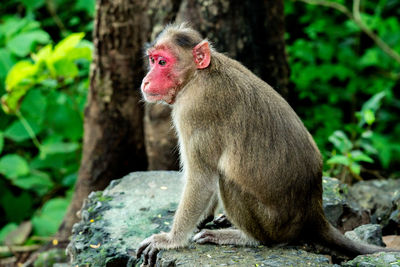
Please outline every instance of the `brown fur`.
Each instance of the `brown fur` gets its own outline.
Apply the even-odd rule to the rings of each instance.
[[[184,86],[178,90],[172,112],[173,119],[179,138],[182,165],[186,183],[183,195],[176,214],[171,232],[163,236],[167,241],[163,240],[157,235],[145,240],[140,247],[138,255],[144,250],[145,257],[153,257],[148,253],[153,249],[171,248],[185,245],[192,232],[201,219],[208,216],[214,204],[213,200],[218,193],[228,217],[239,230],[205,230],[196,235],[194,239],[199,243],[210,242],[221,244],[280,244],[315,237],[313,241],[325,245],[349,256],[385,250],[380,247],[361,245],[347,239],[331,226],[325,218],[322,206],[322,161],[320,153],[315,143],[301,121],[286,101],[267,84],[239,63],[211,49],[211,62],[207,69],[197,70],[192,62],[192,47],[184,48],[173,43],[177,34],[186,35],[186,40],[193,40],[195,44],[201,41],[197,32],[185,27],[170,26],[160,36],[154,45],[167,44],[181,60],[178,67],[185,78]]]

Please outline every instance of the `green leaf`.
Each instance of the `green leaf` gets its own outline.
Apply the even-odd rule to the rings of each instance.
[[[0,131],[0,155],[2,153],[4,146],[4,136],[3,132]]]
[[[360,147],[364,149],[368,154],[372,154],[374,155],[378,154],[378,150],[370,144],[365,142],[361,142]]]
[[[50,40],[50,36],[45,31],[39,30],[34,31],[21,33],[17,35],[13,38],[7,42],[7,47],[11,52],[20,57],[24,57],[28,55],[32,50],[35,44],[38,43],[44,44],[49,42]]]
[[[19,90],[13,90],[13,91],[6,94],[1,97],[1,104],[3,111],[7,114],[14,114],[18,111],[19,105],[21,99],[26,93],[29,88],[28,87],[24,87]]]
[[[27,24],[28,20],[25,18],[21,19],[20,17],[16,16],[11,16],[9,17],[6,16],[2,17],[2,22],[0,25],[0,33],[6,37],[7,38],[9,38],[13,36],[23,29]]]
[[[39,50],[37,54],[32,54],[32,59],[36,62],[38,63],[46,61],[51,57],[52,51],[52,46],[53,45],[49,44]]]
[[[375,119],[375,115],[373,111],[369,109],[368,109],[363,112],[363,117],[365,121],[368,125],[372,125],[374,123]]]
[[[83,10],[87,12],[87,14],[88,14],[93,17],[94,16],[95,6],[95,0],[77,0],[75,6],[75,8],[79,10]]]
[[[374,133],[371,139],[372,141],[373,146],[378,152],[378,156],[384,168],[388,168],[393,156],[392,150],[393,144],[391,144],[388,137],[380,134],[378,133]]]
[[[367,131],[362,132],[361,137],[365,139],[370,139],[372,137],[373,133],[371,130],[367,130]]]
[[[12,232],[13,231],[18,228],[18,225],[16,223],[12,222],[5,225],[5,226],[1,228],[0,233],[0,244],[4,244],[4,241],[8,234]]]
[[[379,52],[377,48],[370,48],[372,49],[368,49],[366,53],[362,56],[360,60],[360,64],[365,67],[378,65],[380,61],[380,57]]]
[[[4,132],[4,136],[16,142],[22,142],[27,140],[31,138],[30,134],[29,133],[26,129],[23,124],[20,120],[17,120],[12,123]],[[41,127],[35,122],[27,119],[27,121],[32,129],[34,134],[36,135],[37,134],[41,131]]]
[[[75,34],[71,34],[67,37],[61,41],[55,46],[54,51],[52,55],[52,60],[53,62],[65,57],[69,51],[78,45],[78,44],[83,38],[85,34],[83,33],[73,33]]]
[[[375,162],[374,161],[374,160],[364,153],[362,151],[358,150],[353,150],[355,151],[351,151],[350,155],[351,155],[352,160],[357,162],[361,161],[371,163]]]
[[[47,173],[36,171],[33,173],[27,176],[19,177],[17,179],[13,180],[13,184],[18,187],[23,189],[35,191],[39,196],[42,196],[48,192],[48,191],[54,187],[54,184]]]
[[[44,204],[43,208],[32,218],[32,222],[35,235],[42,236],[51,236],[55,234],[61,222],[68,207],[69,203],[70,202],[63,198],[56,198],[50,200]]]
[[[0,48],[0,78],[2,79],[6,77],[6,75],[13,65],[15,63],[12,57],[10,52],[4,48]]]
[[[63,104],[59,103],[55,104],[49,106],[47,110],[46,123],[50,127],[57,133],[65,138],[69,139],[73,141],[77,141],[81,139],[83,130],[83,122],[81,117],[79,111],[73,109],[71,105],[69,96],[62,94],[57,95],[57,101],[67,101]]]
[[[68,55],[68,59],[71,60],[83,59],[92,60],[92,49],[89,47],[79,47],[71,50],[71,51]]]
[[[32,64],[30,61],[19,61],[19,62],[15,64],[9,72],[6,78],[6,90],[10,92],[13,88],[24,80],[25,80],[32,77],[37,71],[38,70],[37,65]]]
[[[359,175],[361,171],[361,166],[358,164],[353,162],[350,167],[351,172],[355,174]]]
[[[41,90],[37,89],[31,89],[24,97],[20,107],[20,111],[24,116],[28,123],[32,123],[40,127],[41,126],[45,116],[46,116],[47,98],[42,94]],[[38,128],[34,130],[39,130]],[[39,132],[35,132],[35,134],[37,133]]]
[[[25,96],[26,92],[30,89],[33,82],[33,77],[36,73],[38,69],[38,65],[34,65],[28,61],[20,61],[12,67],[8,74],[6,78],[6,89],[8,93],[2,96],[1,101],[2,106],[3,110],[7,113],[14,113],[18,110],[21,98]]]
[[[386,94],[385,90],[374,95],[367,101],[363,104],[361,111],[370,110],[375,112],[380,108],[382,100],[386,95]]]
[[[28,0],[21,0],[21,1],[25,6],[28,9],[37,9],[43,6],[45,2],[45,0],[34,0],[36,1]]]
[[[63,187],[64,186],[72,188],[75,183],[77,179],[77,173],[74,173],[70,174],[63,178],[62,183]]]
[[[358,124],[361,127],[366,123],[371,126],[375,121],[375,114],[379,109],[381,105],[382,99],[386,96],[386,92],[382,91],[372,96],[369,100],[364,103],[362,107],[360,112],[356,113],[356,115],[359,121]]]
[[[348,138],[347,136],[343,131],[337,130],[330,136],[329,136],[328,140],[343,154],[347,153],[348,152],[353,148],[353,144],[352,143]]]
[[[350,165],[350,161],[348,157],[341,155],[336,155],[327,160],[327,164],[331,165],[336,164],[338,164],[348,166]]]
[[[28,164],[25,159],[18,155],[14,154],[10,154],[3,156],[0,160],[0,173],[1,173],[7,178],[13,180],[17,178],[18,177],[26,175],[29,173],[29,169]]]
[[[70,77],[74,78],[78,73],[79,72],[78,68],[75,63],[67,58],[63,58],[59,60],[58,60],[53,63],[54,71],[55,71],[55,75],[60,76],[66,77]]]
[[[44,143],[41,148],[43,150],[40,152],[47,154],[69,153],[73,152],[79,149],[79,145],[80,144],[76,143],[57,142],[53,143]]]

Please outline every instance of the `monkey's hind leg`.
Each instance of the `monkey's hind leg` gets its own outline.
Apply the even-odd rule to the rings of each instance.
[[[260,244],[258,241],[248,236],[239,229],[226,229],[212,230],[204,229],[193,237],[193,241],[200,244],[209,243],[213,243],[221,245],[225,245],[229,244],[233,245],[252,246]]]

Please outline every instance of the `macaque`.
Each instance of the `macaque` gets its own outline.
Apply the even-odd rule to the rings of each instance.
[[[184,25],[168,25],[146,52],[149,60],[149,69],[140,86],[144,99],[149,102],[163,102],[172,106],[172,118],[178,137],[182,169],[185,180],[184,190],[175,215],[171,231],[150,236],[139,245],[137,257],[144,255],[144,265],[155,266],[159,249],[172,249],[186,246],[199,222],[212,215],[220,198],[227,217],[236,228],[213,230],[204,229],[192,238],[197,243],[232,244],[237,245],[278,245],[304,240],[327,247],[349,257],[388,250],[380,247],[357,243],[346,238],[326,220],[322,206],[322,159],[314,140],[289,104],[271,87],[238,62],[217,51],[196,31]]]

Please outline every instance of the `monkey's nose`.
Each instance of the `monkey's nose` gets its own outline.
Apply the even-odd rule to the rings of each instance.
[[[147,81],[143,81],[142,86],[143,91],[148,85],[150,83]]]

